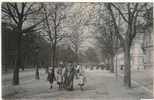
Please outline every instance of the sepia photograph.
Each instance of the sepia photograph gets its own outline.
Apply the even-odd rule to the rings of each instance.
[[[24,2],[1,2],[1,48],[1,56],[2,60],[1,67],[2,99],[7,100],[132,100],[151,99],[154,97],[153,88],[153,62],[153,45],[154,38],[153,29],[153,2],[125,2],[121,3],[115,2],[38,2]]]

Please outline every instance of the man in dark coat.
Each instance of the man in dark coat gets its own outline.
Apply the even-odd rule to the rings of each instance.
[[[51,86],[50,85],[50,89],[52,89],[52,85],[55,79],[54,70],[53,72],[52,67],[48,73],[47,79],[49,82]]]

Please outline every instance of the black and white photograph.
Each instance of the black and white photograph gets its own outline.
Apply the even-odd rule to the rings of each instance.
[[[1,2],[1,71],[1,81],[2,99],[5,100],[133,100],[152,99],[154,97],[153,88],[153,78],[154,80],[153,67],[154,62],[153,58],[154,44],[153,23],[154,19],[153,14],[153,2],[74,2],[29,2],[25,1],[19,2],[10,2]]]

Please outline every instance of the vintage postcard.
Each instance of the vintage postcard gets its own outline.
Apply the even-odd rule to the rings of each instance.
[[[7,100],[134,100],[153,99],[153,50],[153,42],[154,38],[153,29],[153,2],[125,2],[121,3],[115,2],[45,2],[28,2],[24,1],[20,2],[6,2],[1,2],[1,29],[2,45],[1,49],[2,63],[1,62],[2,70],[1,69],[2,77],[2,99]]]

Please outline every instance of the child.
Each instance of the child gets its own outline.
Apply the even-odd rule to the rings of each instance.
[[[58,83],[60,90],[62,87],[62,76],[63,78],[62,73],[62,68],[60,66],[57,72],[57,85]]]
[[[84,74],[82,73],[80,73],[79,76],[79,84],[77,85],[79,85],[81,90],[83,91],[83,86],[84,86],[86,82],[86,78]]]

